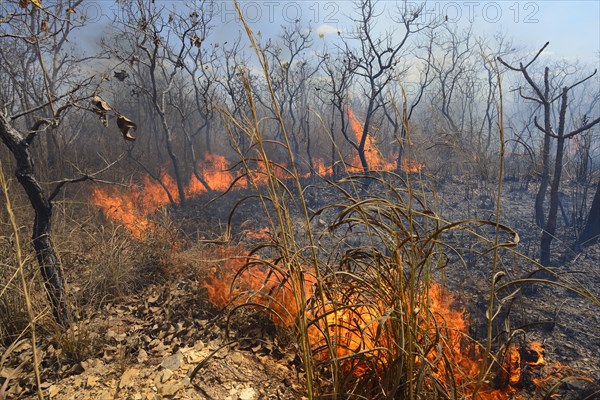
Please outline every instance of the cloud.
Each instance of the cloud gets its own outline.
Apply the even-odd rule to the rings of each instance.
[[[316,28],[315,32],[320,35],[333,34],[337,34],[340,30],[340,29],[332,25],[328,24],[322,24]]]

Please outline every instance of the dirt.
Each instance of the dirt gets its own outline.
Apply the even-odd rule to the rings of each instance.
[[[64,343],[86,342],[86,358],[81,361],[73,360],[73,355],[42,339],[38,351],[38,357],[43,360],[41,364],[42,388],[49,399],[230,399],[234,400],[271,399],[300,399],[302,390],[301,377],[295,366],[295,355],[276,345],[272,336],[258,336],[261,332],[252,332],[261,341],[250,343],[240,339],[239,334],[247,336],[250,332],[239,332],[234,328],[226,334],[223,320],[203,299],[203,289],[195,282],[180,280],[163,285],[149,288],[143,293],[107,306],[91,318],[80,322],[73,328],[70,336],[62,339]],[[8,367],[2,369],[1,375],[8,384],[6,394],[8,399],[36,398],[33,392],[34,384],[30,363],[26,362],[20,370]],[[24,341],[12,353],[13,361],[31,360],[32,352],[30,341]],[[95,354],[88,354],[93,347]]]

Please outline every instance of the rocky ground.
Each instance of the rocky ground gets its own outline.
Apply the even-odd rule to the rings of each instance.
[[[78,323],[69,337],[62,338],[62,344],[68,343],[71,347],[86,346],[84,360],[75,361],[65,348],[42,340],[38,350],[38,358],[43,360],[41,366],[42,386],[47,399],[224,399],[241,400],[264,399],[302,399],[301,377],[296,371],[294,354],[286,351],[275,342],[272,336],[259,329],[251,331],[249,327],[235,327],[226,334],[222,318],[205,310],[211,307],[201,300],[205,298],[202,288],[193,282],[181,280],[164,285],[149,288],[143,293],[106,307],[91,318]],[[0,375],[4,383],[3,392],[6,399],[19,399],[34,398],[34,380],[30,365],[32,354],[30,341],[24,340],[11,350],[12,366],[2,368]],[[252,336],[255,340],[241,339]]]

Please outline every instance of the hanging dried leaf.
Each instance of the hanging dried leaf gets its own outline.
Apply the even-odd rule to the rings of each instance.
[[[137,129],[137,125],[126,117],[120,114],[117,119],[117,124],[125,140],[133,141],[136,139],[133,133]]]
[[[114,73],[114,77],[118,79],[118,80],[122,82],[127,78],[128,78],[128,73],[124,70],[120,70],[122,71],[115,71]]]
[[[29,0],[20,0],[19,3],[20,7],[23,8],[27,8],[29,3]]]
[[[31,3],[37,8],[42,8],[42,4],[40,0],[31,0]]]
[[[49,28],[48,22],[46,21],[42,21],[40,26],[40,30],[43,32],[48,32]]]
[[[75,9],[71,8],[67,8],[66,13],[68,14],[72,14],[76,13]]]
[[[190,39],[192,45],[197,46],[195,47],[200,47],[201,43],[202,43],[202,39],[197,35],[193,35]]]
[[[105,101],[101,97],[96,95],[92,100],[93,110],[99,117],[102,124],[106,127],[108,126],[107,113],[112,110]]]

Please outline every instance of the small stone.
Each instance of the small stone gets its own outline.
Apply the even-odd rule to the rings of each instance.
[[[244,358],[242,354],[238,352],[233,352],[230,356],[231,361],[238,365],[242,364]]]
[[[171,384],[161,385],[158,389],[159,393],[164,396],[174,396],[181,388],[181,384],[177,383],[178,384]]]
[[[138,353],[137,358],[138,363],[143,363],[148,360],[148,356],[147,352],[143,349],[140,349]]]
[[[166,370],[161,371],[160,382],[163,383],[167,381],[172,377],[174,373],[170,370],[168,369],[164,369]]]
[[[255,390],[252,388],[247,388],[242,390],[239,396],[239,400],[254,400],[257,398],[257,394]]]
[[[181,363],[183,357],[181,352],[177,352],[177,353],[164,359],[161,364],[162,367],[173,371],[178,369],[180,367]]]

